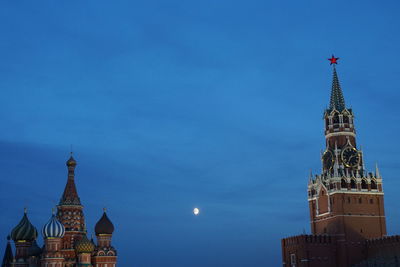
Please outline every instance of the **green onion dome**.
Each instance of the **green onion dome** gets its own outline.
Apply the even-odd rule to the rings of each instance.
[[[82,239],[76,242],[75,245],[75,250],[77,254],[84,253],[91,253],[94,251],[95,247],[95,245],[87,238],[86,233],[82,238]]]
[[[30,242],[36,239],[38,235],[36,228],[32,225],[27,216],[27,212],[26,209],[25,209],[23,218],[21,220],[17,226],[11,231],[11,237],[15,242],[20,241],[28,241]]]
[[[53,211],[53,214],[49,221],[45,224],[42,230],[42,234],[44,238],[61,238],[64,236],[65,232],[65,228],[63,224],[58,220]]]
[[[37,240],[33,241],[31,246],[29,247],[27,252],[28,256],[32,256],[39,257],[42,252],[42,250],[38,245],[36,241]]]
[[[104,212],[102,216],[95,226],[95,231],[96,235],[105,234],[112,234],[114,230],[114,227],[112,223],[108,217],[106,213],[106,211],[104,208]]]

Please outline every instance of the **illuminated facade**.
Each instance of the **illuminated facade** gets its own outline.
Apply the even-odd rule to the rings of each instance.
[[[38,232],[28,219],[26,209],[20,223],[12,230],[7,244],[3,262],[1,267],[108,267],[115,267],[117,262],[117,252],[111,243],[114,227],[107,215],[105,209],[102,216],[95,226],[95,231],[97,242],[88,239],[83,209],[77,191],[75,183],[75,168],[77,164],[72,155],[67,162],[68,174],[67,182],[62,196],[56,211],[54,211],[50,219],[42,228],[42,234],[44,241],[44,245],[41,249],[37,243]],[[15,247],[15,257],[13,254],[10,241],[10,237],[14,241]]]

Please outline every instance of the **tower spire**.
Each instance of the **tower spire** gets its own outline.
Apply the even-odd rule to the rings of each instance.
[[[68,178],[67,183],[65,187],[64,192],[60,201],[59,205],[81,205],[80,199],[78,195],[74,179],[74,171],[77,164],[75,160],[71,155],[67,162],[66,163],[68,170]]]
[[[343,94],[339,81],[335,65],[333,65],[333,77],[331,93],[330,102],[330,109],[335,109],[339,111],[341,111],[345,109],[345,102]]]
[[[381,176],[379,170],[378,165],[376,162],[375,170],[375,174],[376,178],[381,178]]]
[[[10,243],[10,236],[7,236],[7,243],[6,248],[3,259],[1,267],[11,267],[12,265],[13,260],[13,256],[12,249]]]

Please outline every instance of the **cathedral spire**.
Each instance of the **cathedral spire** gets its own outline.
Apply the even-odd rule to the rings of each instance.
[[[333,76],[332,87],[331,91],[330,104],[329,108],[331,109],[335,109],[341,112],[341,111],[345,109],[345,102],[343,94],[339,81],[335,65],[333,65]]]
[[[7,244],[3,259],[1,267],[11,267],[13,260],[13,256],[12,249],[10,243],[10,236],[7,236]]]
[[[78,195],[74,179],[74,171],[77,164],[71,153],[70,157],[66,163],[68,170],[68,177],[66,186],[64,190],[64,192],[60,201],[59,205],[81,205],[80,199]]]

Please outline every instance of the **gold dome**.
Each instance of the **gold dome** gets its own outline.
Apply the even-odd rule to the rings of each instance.
[[[75,246],[75,250],[77,254],[84,253],[91,253],[94,251],[95,247],[93,243],[87,238],[86,233],[82,238],[82,239],[76,242]]]

